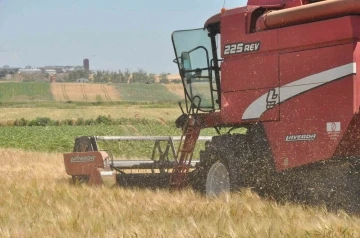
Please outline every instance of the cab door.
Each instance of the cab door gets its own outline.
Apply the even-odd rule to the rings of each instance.
[[[177,63],[184,87],[185,94],[187,102],[198,110],[206,112],[216,111],[220,106],[217,104],[218,98],[215,80],[213,76],[212,63],[213,58],[211,40],[206,29],[200,29],[176,31],[172,34],[172,38],[176,59],[173,61]]]

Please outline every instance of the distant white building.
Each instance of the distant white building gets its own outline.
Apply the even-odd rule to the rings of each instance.
[[[84,78],[80,78],[75,81],[78,83],[88,83],[89,81],[89,79]]]
[[[45,69],[45,73],[50,74],[48,75],[53,75],[57,73],[55,69]]]
[[[13,77],[13,75],[11,74],[6,74],[5,79],[7,80],[11,80]]]
[[[84,70],[84,67],[82,66],[72,66],[74,67],[67,68],[67,71]]]
[[[57,74],[65,73],[70,71],[79,70],[83,70],[83,67],[81,66],[58,66],[54,65],[56,66],[49,66],[37,67],[40,69],[45,73],[48,73],[45,71],[50,70],[55,70]]]
[[[34,74],[41,73],[43,72],[39,69],[35,69],[29,68],[31,69],[24,68],[26,69],[19,69],[19,74]]]

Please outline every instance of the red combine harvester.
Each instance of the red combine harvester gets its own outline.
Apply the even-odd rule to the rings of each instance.
[[[288,198],[306,202],[322,202],[333,208],[344,208],[349,211],[358,211],[360,206],[360,114],[360,80],[356,73],[360,56],[360,0],[329,0],[323,1],[301,0],[248,0],[247,6],[223,11],[207,20],[204,28],[174,32],[172,37],[177,63],[183,82],[187,106],[175,124],[183,130],[179,150],[174,152],[174,162],[163,158],[151,163],[133,162],[129,167],[163,168],[159,173],[131,174],[123,172],[121,162],[109,162],[109,168],[119,171],[116,177],[119,185],[144,186],[168,186],[174,189],[189,185],[209,195],[250,187],[260,194],[267,194],[276,198]],[[82,164],[87,166],[89,162],[78,162],[87,158],[100,156],[100,152],[83,152],[90,150],[97,150],[95,137],[86,137],[77,140],[75,152],[65,155],[65,167]],[[228,129],[226,134],[214,136],[200,153],[199,161],[192,161],[192,155],[201,130],[211,127],[218,132]],[[107,166],[94,162],[91,169]],[[86,176],[91,173],[69,173],[74,176]],[[235,133],[234,128],[243,128],[244,133]]]

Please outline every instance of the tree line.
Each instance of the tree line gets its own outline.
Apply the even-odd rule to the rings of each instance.
[[[67,82],[74,82],[78,79],[83,78],[89,79],[90,74],[92,74],[92,82],[103,83],[144,83],[148,84],[156,82],[156,78],[155,74],[145,72],[143,69],[139,69],[133,73],[128,69],[125,70],[111,71],[99,70],[95,72],[91,72],[84,70],[76,70],[69,72],[67,76],[65,76],[63,80]],[[167,76],[170,75],[167,73],[162,73],[159,77],[159,83],[171,83]],[[180,80],[175,80],[175,83],[180,83]]]

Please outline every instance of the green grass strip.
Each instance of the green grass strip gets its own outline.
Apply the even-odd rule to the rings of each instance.
[[[146,101],[165,102],[169,102],[171,101],[176,102],[183,99],[177,95],[168,91],[164,85],[158,84],[138,84],[132,83],[134,84],[119,84],[115,86],[120,93],[122,100],[136,102]]]
[[[34,82],[24,83],[8,82],[10,83],[0,83],[0,102],[12,102],[35,101],[51,101],[53,100],[51,92],[49,83],[38,83]]]

